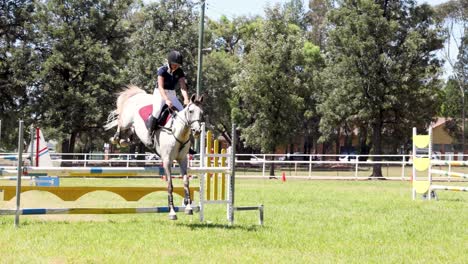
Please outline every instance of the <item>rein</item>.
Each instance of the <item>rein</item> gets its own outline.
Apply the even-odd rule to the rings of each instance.
[[[202,122],[199,119],[195,120],[188,121],[187,114],[187,112],[185,112],[185,118],[183,119],[177,114],[180,112],[175,112],[174,110],[174,114],[171,116],[173,117],[171,122],[172,122],[175,120],[180,120],[185,127],[189,127],[195,122]],[[173,136],[176,141],[180,144],[181,144],[180,149],[181,149],[190,141],[190,137],[184,142],[179,139],[174,135],[174,133],[173,128],[174,130],[173,122],[170,129],[164,127],[165,130],[168,131],[170,130],[170,132]],[[188,110],[188,105],[187,108]]]

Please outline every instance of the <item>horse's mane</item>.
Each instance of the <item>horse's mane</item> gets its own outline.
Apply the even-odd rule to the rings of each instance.
[[[135,85],[127,85],[125,89],[120,92],[118,97],[117,104],[116,114],[120,114],[123,108],[123,105],[126,100],[131,97],[137,94],[142,93],[146,93],[144,90]]]

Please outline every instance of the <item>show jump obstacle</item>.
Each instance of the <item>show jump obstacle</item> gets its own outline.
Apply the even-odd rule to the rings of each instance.
[[[19,226],[19,215],[68,214],[124,214],[147,213],[169,213],[169,207],[129,208],[59,208],[55,209],[47,208],[20,208],[21,193],[28,191],[44,191],[52,193],[65,201],[75,201],[85,194],[96,191],[106,191],[116,193],[127,201],[137,201],[148,194],[168,190],[164,187],[109,187],[77,186],[22,186],[21,182],[22,176],[39,176],[78,177],[126,177],[160,176],[160,168],[148,167],[121,168],[95,167],[22,167],[23,162],[18,162],[17,168],[0,168],[0,177],[16,175],[16,186],[0,186],[0,191],[3,191],[3,200],[10,200],[16,196],[16,209],[0,209],[0,215],[15,215],[15,226]],[[205,208],[207,204],[227,204],[227,218],[230,224],[234,224],[234,211],[259,210],[259,224],[263,226],[263,205],[257,206],[234,206],[235,190],[235,151],[232,147],[229,154],[224,150],[219,151],[219,144],[217,140],[213,141],[211,132],[206,133],[203,125],[201,140],[200,167],[189,167],[189,174],[200,174],[200,187],[193,187],[189,189],[192,198],[195,192],[199,192],[200,197],[199,206],[193,206],[193,210],[199,213],[200,221],[204,221]],[[23,121],[20,121],[19,128],[18,160],[22,161]],[[175,187],[173,192],[184,197],[184,192],[182,187]],[[236,131],[233,124],[233,139],[232,143],[235,147]],[[176,207],[176,212],[183,212],[186,207]]]
[[[413,162],[412,181],[412,196],[414,201],[419,193],[423,198],[430,200],[433,198],[437,199],[436,190],[456,191],[460,191],[464,192],[468,191],[468,187],[444,185],[437,185],[433,184],[432,174],[436,174],[455,177],[468,178],[468,174],[459,173],[451,171],[451,166],[468,166],[468,161],[456,161],[446,160],[442,161],[432,160],[432,128],[429,128],[429,135],[418,135],[416,128],[413,128],[413,145],[412,158]],[[433,165],[442,165],[449,166],[450,170],[449,171],[437,170],[432,168]],[[426,174],[425,179],[418,179],[418,171]]]

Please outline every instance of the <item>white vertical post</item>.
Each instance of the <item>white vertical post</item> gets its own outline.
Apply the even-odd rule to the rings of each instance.
[[[432,174],[431,170],[432,164],[432,127],[429,127],[429,138],[428,155],[429,161],[428,176],[429,186],[427,195],[427,199],[430,200],[431,200],[432,192],[431,188],[432,184]]]
[[[199,181],[200,187],[200,193],[199,191],[200,199],[199,204],[200,208],[199,215],[200,222],[204,222],[204,218],[205,188],[205,173],[201,173]],[[206,132],[205,123],[202,123],[202,127],[200,139],[200,156],[199,166],[201,167],[205,167],[205,165],[206,159],[205,154]]]
[[[31,125],[30,132],[31,136],[30,143],[30,156],[29,154],[31,164],[30,165],[30,166],[34,166],[35,163],[36,165],[35,158],[38,155],[35,155],[35,148],[36,150],[35,144],[36,142],[35,137],[36,133],[35,132],[34,127],[35,126]]]
[[[359,159],[359,155],[354,156],[356,157],[355,162],[355,178],[357,181],[358,177],[358,173]]]
[[[402,169],[401,180],[405,180],[405,165],[406,161],[405,158],[405,154],[401,155],[403,156],[402,159]]]
[[[23,159],[22,161],[23,145],[23,122],[21,119],[19,122],[19,127],[18,148],[18,158],[17,175],[16,196],[16,211],[14,224],[17,228],[19,225],[20,205],[21,186],[22,170],[22,165]]]
[[[262,176],[265,177],[266,165],[266,156],[267,155],[263,154],[263,161],[262,172]]]
[[[414,139],[416,135],[417,131],[416,132],[416,127],[413,127],[412,140],[413,140],[412,153],[412,158],[411,156],[412,162],[412,174],[411,178],[412,190],[412,197],[414,201],[416,198],[416,191],[414,188],[414,182],[416,179],[416,172],[414,162],[415,164],[416,150]]]
[[[449,164],[449,168],[448,172],[449,170],[448,177],[448,182],[451,182],[451,174],[452,176],[451,172],[452,168],[451,169],[452,166],[450,162]]]
[[[309,157],[309,178],[311,178],[312,168],[312,163],[313,155],[310,154]]]
[[[228,191],[229,189],[228,195],[227,214],[228,220],[231,225],[234,223],[234,209],[235,193],[234,195],[235,189],[235,156],[236,150],[235,152],[236,146],[236,129],[235,124],[232,124],[231,149],[231,156],[229,162],[230,169],[229,186]]]

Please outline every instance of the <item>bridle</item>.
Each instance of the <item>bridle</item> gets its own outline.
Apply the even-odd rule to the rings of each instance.
[[[189,120],[188,116],[189,112],[188,110],[191,104],[193,104],[194,103],[190,103],[186,106],[186,110],[184,114],[184,118],[177,114],[180,112],[175,111],[174,110],[172,115],[173,119],[174,122],[174,120],[177,121],[182,122],[184,126],[188,126],[189,128],[191,127],[193,123],[198,122],[201,127],[201,125],[202,119],[190,120]],[[175,125],[171,124],[171,133],[176,141],[180,144],[181,144],[180,149],[181,149],[190,141],[190,137],[184,142],[177,138],[174,133],[174,126]]]
[[[198,122],[201,127],[201,125],[202,119],[190,120],[190,122],[188,116],[189,112],[188,110],[187,112],[186,110],[184,118],[186,119],[181,119],[179,118],[180,122],[181,120],[185,126],[187,126],[191,127],[192,124],[196,122]],[[174,112],[175,119],[178,120],[177,117],[179,117],[178,112]],[[186,107],[187,109],[194,103],[189,103]]]

